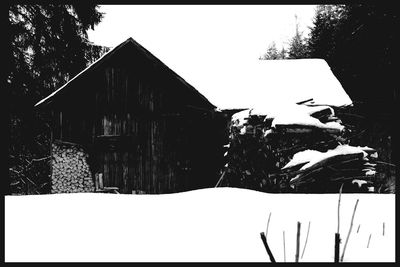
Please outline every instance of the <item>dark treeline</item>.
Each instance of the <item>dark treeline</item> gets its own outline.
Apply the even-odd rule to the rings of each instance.
[[[311,32],[308,46],[310,57],[325,58],[347,92],[354,101],[366,103],[372,112],[383,111],[393,113],[394,106],[398,99],[398,92],[394,82],[395,72],[395,52],[397,48],[398,31],[400,24],[398,13],[395,7],[390,5],[355,4],[343,6],[323,6],[318,9],[314,22],[315,26]]]
[[[20,194],[35,194],[48,192],[49,152],[49,125],[45,114],[37,114],[33,109],[35,103],[55,90],[105,52],[108,48],[95,45],[88,41],[87,31],[94,28],[101,20],[103,15],[97,10],[97,6],[89,4],[66,5],[54,4],[44,5],[9,5],[8,18],[10,37],[9,66],[6,83],[9,97],[10,126],[9,157],[10,192]]]
[[[388,114],[394,114],[394,109],[398,99],[398,87],[394,84],[395,70],[395,60],[398,48],[398,31],[400,24],[398,13],[394,5],[362,4],[350,4],[346,5],[321,5],[317,7],[311,30],[309,36],[303,36],[296,27],[296,33],[290,41],[286,53],[279,52],[272,43],[262,59],[311,58],[321,58],[326,60],[350,97],[354,102],[366,105],[365,112],[376,112]]]

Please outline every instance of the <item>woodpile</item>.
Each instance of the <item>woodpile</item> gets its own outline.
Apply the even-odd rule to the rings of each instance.
[[[328,185],[334,183],[342,183],[351,182],[353,190],[360,189],[360,191],[374,190],[373,185],[376,172],[375,167],[377,163],[373,163],[377,156],[376,150],[366,147],[357,147],[346,145],[339,145],[334,149],[323,152],[315,150],[308,150],[296,153],[291,161],[286,166],[281,169],[284,174],[290,177],[290,184],[295,185],[299,189],[304,187],[312,188],[316,191],[320,190],[317,186],[323,186],[322,182]]]
[[[250,109],[239,112],[232,116],[230,131],[230,143],[226,145],[226,163],[223,173],[223,177],[218,185],[253,189],[268,192],[290,192],[319,193],[338,192],[341,184],[345,184],[344,191],[353,192],[373,192],[376,169],[377,150],[367,147],[351,146],[349,139],[353,131],[347,128],[336,115],[332,107],[324,106],[292,105],[286,109],[277,110],[262,110]]]
[[[70,143],[53,142],[52,147],[52,173],[51,180],[52,184],[51,189],[51,193],[67,193],[90,192],[94,192],[95,188],[88,162],[87,161],[88,155],[83,148],[78,145]]]

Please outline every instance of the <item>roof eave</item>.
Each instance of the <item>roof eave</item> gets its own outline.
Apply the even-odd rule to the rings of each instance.
[[[117,51],[119,50],[128,43],[134,41],[131,37],[119,45],[115,47],[106,53],[104,54],[98,59],[83,70],[76,75],[71,79],[55,91],[50,94],[46,97],[42,99],[34,105],[34,107],[38,107],[42,105],[47,104],[51,98],[52,98],[62,90],[67,87],[70,83],[82,76],[85,73],[90,70],[92,70],[98,67],[103,62],[113,54]]]

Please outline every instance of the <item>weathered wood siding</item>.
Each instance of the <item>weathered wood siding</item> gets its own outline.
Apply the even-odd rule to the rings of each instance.
[[[221,160],[222,150],[213,111],[197,102],[195,97],[180,83],[170,78],[146,60],[143,55],[128,51],[123,57],[115,57],[102,67],[91,73],[86,82],[77,83],[79,95],[64,93],[64,99],[54,111],[54,138],[62,140],[87,144],[91,148],[93,161],[92,168],[94,172],[104,173],[104,186],[118,186],[122,193],[131,193],[133,189],[150,193],[168,193],[213,186],[216,182]],[[131,64],[133,59],[137,64]]]

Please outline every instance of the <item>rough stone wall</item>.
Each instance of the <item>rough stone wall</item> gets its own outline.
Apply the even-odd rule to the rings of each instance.
[[[88,155],[83,148],[77,145],[57,142],[52,142],[52,160],[51,193],[67,193],[90,192],[94,192],[95,188],[87,159],[88,159]]]

